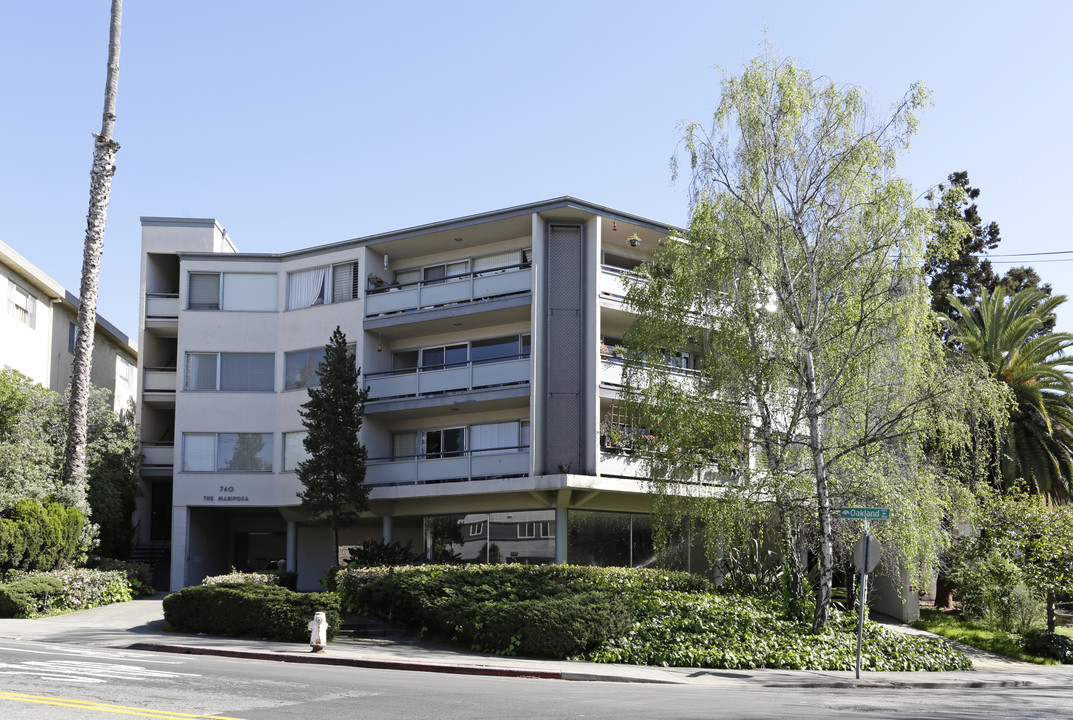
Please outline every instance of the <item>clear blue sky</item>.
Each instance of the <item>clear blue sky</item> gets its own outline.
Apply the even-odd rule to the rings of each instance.
[[[216,217],[243,252],[280,252],[569,194],[671,224],[687,223],[686,186],[671,183],[668,162],[678,140],[678,120],[708,121],[719,99],[720,67],[734,74],[759,51],[765,29],[778,54],[793,57],[816,74],[868,89],[875,107],[886,110],[918,79],[927,83],[935,99],[900,170],[920,193],[956,170],[969,170],[984,219],[1001,223],[1004,254],[1073,250],[1063,209],[1073,153],[1069,127],[1072,66],[1068,38],[1073,2],[866,3],[617,1],[599,2],[302,2],[271,0],[126,0],[115,138],[122,144],[109,212],[98,311],[125,332],[136,335],[140,216]],[[107,46],[109,0],[0,3],[0,134],[4,139],[0,172],[0,237],[71,291],[78,293],[93,133],[99,130]],[[1073,295],[1070,262],[1032,262],[1057,292]],[[1073,331],[1073,301],[1060,315],[1059,329]]]

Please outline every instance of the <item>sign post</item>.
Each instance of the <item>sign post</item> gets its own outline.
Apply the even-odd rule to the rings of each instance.
[[[859,600],[859,611],[855,673],[856,679],[860,680],[861,655],[863,635],[863,623],[867,597],[867,583],[868,575],[878,564],[882,549],[877,539],[869,533],[869,520],[889,520],[889,508],[841,508],[841,518],[863,520],[863,535],[856,544],[854,550],[854,563],[861,574]]]

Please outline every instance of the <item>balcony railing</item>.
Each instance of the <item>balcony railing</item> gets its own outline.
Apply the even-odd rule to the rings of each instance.
[[[643,479],[649,479],[649,465],[644,451],[638,450],[601,448],[599,472],[601,476],[608,476]],[[714,465],[696,467],[692,471],[683,473],[679,480],[680,482],[710,485],[722,485],[735,484],[737,476],[735,470],[726,470]]]
[[[386,486],[427,484],[522,476],[529,475],[529,447],[519,446],[439,453],[438,457],[422,455],[393,458],[377,458],[367,460],[365,484]]]
[[[367,291],[366,316],[385,315],[415,310],[476,301],[531,291],[531,268],[529,262],[495,269],[449,276],[439,279],[384,286],[370,286]]]
[[[625,298],[627,291],[627,283],[639,280],[640,276],[629,270],[608,265],[601,265],[599,283],[600,297],[621,300]]]
[[[600,362],[600,374],[599,379],[601,384],[619,386],[623,385],[623,371],[625,363],[624,359],[609,355],[601,355]],[[699,371],[670,365],[661,366],[661,371],[666,370],[670,381],[680,389],[687,390],[695,388],[697,382],[702,376]]]
[[[141,451],[145,459],[144,466],[172,466],[174,462],[174,442],[150,442],[146,441],[141,443]]]
[[[529,382],[531,372],[529,354],[519,354],[462,363],[368,374],[366,377],[370,400],[404,397],[412,397],[450,392],[462,392],[483,388],[515,385]]]
[[[145,303],[145,314],[147,318],[177,318],[179,314],[179,295],[176,293],[147,293]]]
[[[175,367],[146,367],[144,371],[143,384],[142,388],[144,392],[167,392],[174,393],[177,389],[177,372]]]

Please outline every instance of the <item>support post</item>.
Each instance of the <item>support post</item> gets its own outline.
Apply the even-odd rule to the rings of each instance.
[[[286,570],[289,572],[297,572],[297,523],[293,520],[287,520],[286,529]]]

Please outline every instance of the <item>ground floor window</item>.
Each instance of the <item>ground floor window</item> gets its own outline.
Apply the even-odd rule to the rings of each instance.
[[[495,513],[477,513],[431,516],[424,518],[425,544],[427,555],[432,562],[442,562],[547,564],[555,562],[554,510],[539,510]]]

